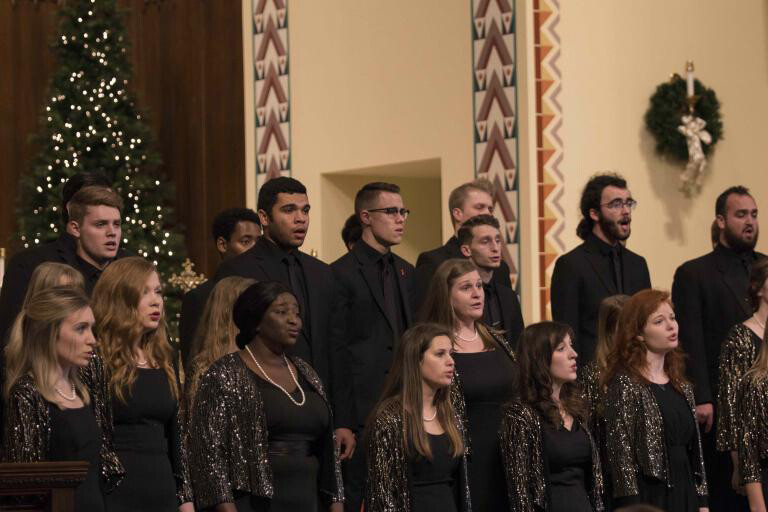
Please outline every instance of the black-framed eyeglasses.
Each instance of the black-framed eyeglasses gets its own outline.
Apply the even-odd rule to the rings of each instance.
[[[637,207],[637,201],[633,199],[622,200],[621,198],[617,198],[607,203],[604,203],[600,205],[608,208],[608,209],[617,210],[627,207],[628,209],[633,210]]]
[[[410,213],[410,210],[406,208],[387,207],[383,208],[370,209],[366,211],[373,212],[381,212],[393,216],[400,214],[404,219],[407,218]]]

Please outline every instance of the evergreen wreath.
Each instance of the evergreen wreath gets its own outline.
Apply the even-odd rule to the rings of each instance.
[[[655,149],[659,154],[683,161],[688,161],[689,155],[685,136],[678,131],[682,115],[688,112],[688,106],[686,94],[686,82],[678,75],[674,75],[670,81],[660,84],[650,99],[650,106],[645,115],[645,123],[647,128],[654,137],[656,142]],[[709,155],[718,141],[723,138],[723,126],[720,111],[720,104],[714,91],[706,87],[698,80],[694,80],[694,93],[697,98],[694,108],[694,115],[706,121],[706,129],[711,136],[712,140],[711,144],[704,144],[702,148],[705,155]]]

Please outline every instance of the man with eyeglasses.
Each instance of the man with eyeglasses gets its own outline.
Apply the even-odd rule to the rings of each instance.
[[[353,391],[354,415],[359,439],[363,427],[382,390],[398,340],[402,334],[413,322],[411,283],[414,271],[413,266],[392,252],[392,247],[401,243],[409,210],[404,208],[399,186],[395,184],[376,182],[362,186],[355,199],[355,212],[362,227],[362,237],[349,252],[330,265],[336,277],[340,298],[339,305],[345,331],[336,340],[336,349],[348,363],[343,366],[351,370],[347,383]],[[364,450],[356,450],[351,460],[344,464],[345,510],[359,512],[364,494],[365,471]]]
[[[580,208],[582,218],[577,227],[577,234],[584,242],[557,260],[551,281],[551,306],[554,320],[569,324],[575,332],[574,348],[579,354],[580,366],[593,360],[596,342],[598,310],[603,298],[618,294],[630,295],[652,286],[646,260],[623,246],[631,233],[632,212],[638,203],[632,198],[625,179],[613,172],[593,176],[586,185],[581,195]]]

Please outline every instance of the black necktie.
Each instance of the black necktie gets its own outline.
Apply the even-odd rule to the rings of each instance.
[[[611,258],[613,269],[615,285],[618,293],[623,294],[623,287],[621,267],[619,252],[620,248],[617,246],[611,247]]]
[[[398,320],[396,292],[396,285],[393,281],[392,256],[383,256],[380,260],[380,268],[383,294],[386,313],[397,335],[401,332]]]
[[[302,276],[300,275],[301,270],[294,254],[287,254],[284,260],[287,266],[290,285],[291,289],[297,300],[302,318],[306,324],[307,316],[307,307]]]

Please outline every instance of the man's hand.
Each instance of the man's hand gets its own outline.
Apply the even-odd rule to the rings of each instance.
[[[704,424],[704,430],[706,433],[710,432],[713,423],[714,415],[714,409],[712,403],[705,403],[696,406],[696,417],[699,423]]]
[[[354,452],[356,445],[356,440],[355,435],[350,428],[338,428],[335,430],[336,444],[340,451],[340,459],[343,460],[351,458]]]

